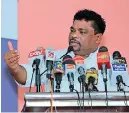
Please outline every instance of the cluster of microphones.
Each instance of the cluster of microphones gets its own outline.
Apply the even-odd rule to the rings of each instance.
[[[30,52],[29,57],[29,59],[31,63],[33,68],[36,72],[35,78],[35,82],[37,87],[37,92],[40,92],[41,78],[42,74],[40,73],[40,69],[42,66],[43,62],[45,63],[46,67],[45,73],[46,76],[51,82],[52,87],[54,92],[60,92],[60,88],[63,76],[67,76],[67,77],[69,84],[69,91],[72,92],[73,92],[75,88],[74,85],[74,80],[77,72],[79,74],[78,79],[78,81],[80,85],[80,91],[78,92],[93,91],[98,91],[97,87],[96,86],[98,83],[98,76],[102,76],[103,80],[103,81],[105,84],[105,90],[107,90],[107,86],[108,76],[109,76],[110,80],[112,86],[117,87],[117,91],[124,91],[124,86],[125,88],[128,78],[129,78],[127,70],[127,63],[125,57],[122,57],[119,51],[115,51],[110,57],[108,50],[105,46],[100,47],[97,54],[97,61],[98,69],[94,68],[96,67],[91,67],[90,69],[86,69],[85,66],[84,58],[78,55],[77,55],[73,58],[69,55],[68,55],[72,50],[73,52],[73,48],[74,47],[70,46],[67,51],[66,54],[63,55],[59,58],[58,59],[56,58],[54,50],[50,49],[47,49],[39,48],[35,51]],[[111,74],[109,75],[108,70],[111,70]],[[101,71],[101,75],[99,75],[98,71]],[[56,84],[56,86],[54,89],[54,84]]]

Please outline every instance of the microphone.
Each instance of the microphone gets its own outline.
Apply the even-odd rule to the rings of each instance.
[[[86,76],[85,83],[87,84],[87,88],[86,89],[91,92],[92,91],[98,91],[97,87],[95,85],[99,84],[98,83],[98,70],[95,70],[97,69],[93,67],[89,69],[88,68],[86,72]]]
[[[54,62],[54,67],[53,71],[55,78],[56,84],[56,88],[55,92],[60,92],[60,86],[62,79],[62,77],[64,73],[64,66],[63,66],[61,61],[59,60],[58,60]]]
[[[108,50],[105,46],[101,46],[99,49],[98,54],[97,52],[97,57],[98,69],[101,70],[101,75],[102,73],[105,88],[106,95],[106,99],[107,103],[106,102],[107,106],[107,111],[108,109],[108,101],[107,88],[107,69],[110,69],[111,68],[110,63],[110,57],[108,51]]]
[[[128,77],[128,72],[126,66],[127,68],[127,64],[126,61],[124,57],[121,57],[121,55],[119,51],[115,51],[112,56],[113,58],[112,62],[111,63],[112,76],[111,77],[111,84],[112,86],[116,86],[117,83],[117,90],[119,91],[123,90],[124,87],[128,82],[129,76]],[[123,85],[123,86],[121,85],[122,83]]]
[[[65,67],[65,73],[67,76],[69,82],[69,86],[70,92],[73,92],[74,88],[74,82],[75,68],[75,63],[71,56],[70,55],[66,55],[63,59],[64,69]]]
[[[31,64],[33,68],[34,64],[33,66],[34,61],[36,58],[41,60],[40,61],[39,67],[41,67],[41,64],[42,66],[44,59],[43,61],[45,54],[45,49],[43,48],[39,48],[41,49],[37,48],[36,50],[30,52],[28,56],[29,62],[29,64]]]
[[[59,58],[61,59],[66,56],[66,55],[72,51],[73,51],[73,46],[69,46],[66,53],[62,56]]]
[[[53,90],[54,93],[54,79],[52,75],[52,72],[55,59],[55,54],[54,50],[50,49],[48,49],[44,52],[46,52],[46,57],[45,55],[46,60],[46,64],[47,72],[46,76],[49,80],[50,79]]]
[[[123,79],[121,75],[118,75],[116,78],[117,84],[116,82],[117,86],[117,91],[124,91],[125,82],[124,84]]]
[[[101,70],[101,73],[103,77],[103,81],[106,82],[107,82],[107,69],[110,69],[111,68],[110,63],[110,57],[108,51],[108,50],[105,46],[101,46],[103,47],[100,47],[98,53],[97,52],[97,57],[98,69]]]
[[[118,51],[114,51],[112,56],[113,58],[114,60],[115,58],[115,62],[113,62],[118,64],[121,63],[126,65],[127,68],[127,65],[126,58],[121,56],[120,52]]]
[[[113,52],[113,56],[112,54],[113,58],[114,59],[121,58],[121,55],[119,51],[117,51]]]
[[[76,69],[78,72],[80,76],[78,77],[78,81],[80,84],[80,92],[81,92],[85,90],[84,87],[85,89],[85,69],[84,58],[82,56],[76,55],[74,58],[74,60],[76,65]]]
[[[44,53],[45,49],[41,48],[43,49],[38,49],[30,52],[28,57],[29,57],[30,64],[32,64],[33,72],[34,73],[35,70],[36,72],[35,80],[36,88],[36,92],[40,92],[41,81],[40,74],[40,69],[43,62]],[[31,86],[32,82],[31,81],[30,88],[29,91],[31,88]],[[33,77],[33,73],[32,76],[31,80],[32,81]]]

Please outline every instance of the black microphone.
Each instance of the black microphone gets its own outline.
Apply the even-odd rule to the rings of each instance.
[[[113,58],[114,59],[121,58],[121,55],[119,51],[117,51],[113,52],[113,56],[112,54]]]
[[[78,68],[78,72],[80,76],[78,77],[78,81],[80,84],[80,91],[84,92],[85,90],[85,70],[83,66],[83,65]]]
[[[119,87],[118,83],[119,85],[119,80],[124,81],[124,82],[123,86],[125,83],[125,86],[128,82],[128,77],[129,79],[127,68],[126,69],[127,66],[125,58],[121,56],[120,52],[119,51],[115,51],[115,53],[114,51],[112,55],[113,59],[111,63],[112,76],[111,77],[111,84],[112,86],[116,86],[116,82],[117,84],[117,87],[119,91],[122,90],[122,87]],[[123,82],[120,83],[121,85],[122,83]]]
[[[90,91],[98,91],[97,87],[95,85],[99,84],[98,83],[98,70],[95,70],[97,69],[93,67],[89,69],[86,71],[86,77],[85,82],[87,85],[87,90]]]
[[[118,51],[114,51],[112,56],[113,58],[114,61],[115,59],[115,63],[119,64],[120,63],[125,64],[127,68],[127,65],[126,58],[121,56],[120,52]]]
[[[37,89],[36,87],[36,92],[40,92],[41,81],[40,74],[39,63],[40,65],[40,59],[38,59],[36,58],[33,63],[32,66],[36,71],[35,81],[36,85]]]
[[[123,81],[123,79],[121,75],[118,75],[116,78],[117,84],[116,82],[117,86],[117,91],[121,91],[124,92],[125,101],[124,102],[126,106],[128,106],[127,101],[126,94],[125,93],[124,86],[126,86],[126,85]]]
[[[117,86],[117,90],[120,91],[124,91],[125,82],[124,84],[123,79],[121,75],[118,75],[116,78],[117,84],[116,82]]]
[[[70,92],[73,92],[74,88],[74,82],[75,68],[75,63],[71,56],[67,55],[63,58],[63,63],[65,67],[65,72],[67,76],[69,82],[69,86]]]
[[[61,60],[60,62],[59,60],[55,62],[54,65],[54,73],[53,71],[55,78],[56,84],[56,88],[55,92],[60,92],[60,87],[62,79],[62,77],[64,73],[64,65],[63,67]]]
[[[73,46],[69,46],[66,53],[62,56],[59,58],[61,59],[66,56],[66,55],[72,51],[73,51]]]
[[[48,49],[44,52],[46,52],[46,64],[47,72],[46,76],[51,82],[51,84],[53,92],[54,92],[54,77],[52,76],[52,72],[55,59],[55,54],[54,50]]]

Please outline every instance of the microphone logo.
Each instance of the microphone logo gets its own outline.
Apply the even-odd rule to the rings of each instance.
[[[38,50],[30,52],[29,57],[29,58],[34,57],[41,55],[45,54],[44,53],[44,50]]]
[[[110,57],[106,54],[101,54],[103,55],[98,56],[98,58],[102,59],[106,59]]]
[[[53,58],[54,58],[54,52],[53,51],[49,51],[48,53],[48,57]]]
[[[62,70],[63,70],[63,66],[61,64],[57,64],[57,68],[61,69]]]
[[[75,67],[75,65],[71,64],[67,64],[66,68],[69,69],[74,69]]]

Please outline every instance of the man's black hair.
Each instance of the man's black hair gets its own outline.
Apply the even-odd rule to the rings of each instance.
[[[93,22],[93,27],[95,32],[96,33],[94,34],[101,33],[103,34],[105,30],[106,26],[106,21],[105,23],[104,19],[101,17],[102,16],[97,13],[91,10],[85,9],[83,10],[79,10],[74,16],[74,21],[77,20],[94,21]]]

